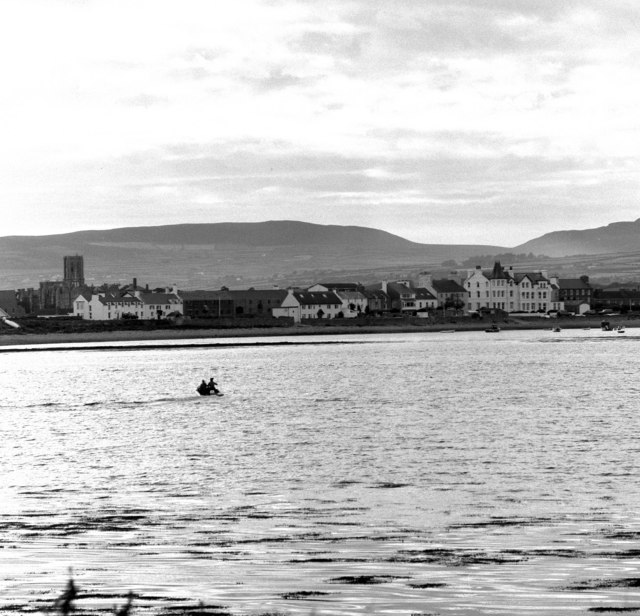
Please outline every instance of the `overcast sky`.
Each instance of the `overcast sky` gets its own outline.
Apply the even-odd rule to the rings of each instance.
[[[593,227],[640,217],[640,3],[636,0],[244,0],[162,1],[4,0],[0,5],[0,123],[0,235],[33,235],[122,226],[285,219],[375,227],[424,243],[477,243],[513,246],[552,230]]]

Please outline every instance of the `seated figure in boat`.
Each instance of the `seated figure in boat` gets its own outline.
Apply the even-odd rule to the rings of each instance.
[[[197,391],[200,395],[209,395],[210,393],[208,386],[204,379],[203,379],[200,385],[198,386]]]
[[[213,377],[211,377],[207,387],[210,393],[217,394],[219,393],[219,391],[216,386],[217,386],[217,383],[215,383]]]

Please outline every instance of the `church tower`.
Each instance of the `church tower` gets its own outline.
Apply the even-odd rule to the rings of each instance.
[[[64,256],[64,282],[72,288],[74,287],[83,286],[85,282],[84,277],[84,267],[83,256],[79,255],[73,256]]]

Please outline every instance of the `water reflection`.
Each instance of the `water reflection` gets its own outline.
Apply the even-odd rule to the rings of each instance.
[[[539,332],[507,333],[498,337],[479,334],[413,335],[354,345],[38,353],[0,356],[0,422],[2,478],[0,485],[0,568],[4,589],[0,606],[41,606],[61,591],[70,565],[84,594],[80,607],[105,612],[131,589],[141,614],[202,601],[236,614],[275,611],[330,614],[391,613],[490,614],[590,613],[591,609],[640,607],[638,487],[637,359],[632,339],[591,337],[584,332],[555,341]],[[203,399],[193,391],[199,381],[214,374],[226,397]]]

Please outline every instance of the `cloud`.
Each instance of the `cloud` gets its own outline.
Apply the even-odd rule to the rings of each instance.
[[[270,70],[266,76],[258,78],[245,78],[245,81],[258,91],[265,92],[276,90],[280,90],[301,85],[310,81],[287,73],[281,68],[276,68]]]
[[[127,98],[121,100],[122,104],[137,107],[141,107],[148,108],[155,105],[167,103],[168,101],[167,97],[160,97],[145,93],[141,93],[141,94]]]
[[[74,224],[165,222],[209,216],[211,221],[278,216],[288,218],[381,223],[389,230],[407,229],[413,239],[443,238],[459,220],[467,237],[510,234],[534,210],[537,214],[518,232],[523,242],[542,224],[553,231],[570,210],[573,221],[611,222],[613,202],[627,213],[638,191],[640,76],[639,6],[629,0],[531,0],[399,0],[393,3],[361,0],[329,0],[321,6],[306,0],[248,0],[239,5],[188,0],[179,7],[168,1],[121,3],[36,2],[36,11],[15,0],[9,0],[0,9],[0,67],[4,81],[0,97],[8,122],[0,151],[0,201],[15,205],[2,224],[13,232],[22,226],[62,224],[64,207],[77,202]]]

